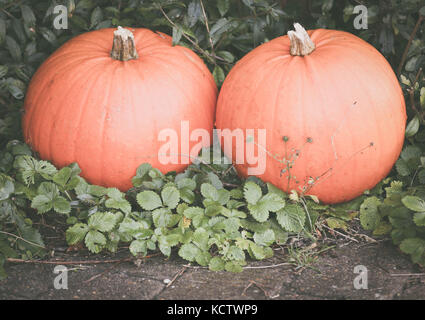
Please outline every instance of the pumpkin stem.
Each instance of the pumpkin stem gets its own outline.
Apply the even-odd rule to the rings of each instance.
[[[113,45],[111,53],[111,58],[122,61],[126,61],[138,58],[138,54],[136,50],[133,33],[129,30],[118,26],[118,29],[114,33]]]
[[[294,24],[295,31],[288,31],[287,35],[289,36],[291,46],[290,49],[290,54],[294,56],[305,56],[310,54],[316,49],[315,45],[304,28],[298,23]]]

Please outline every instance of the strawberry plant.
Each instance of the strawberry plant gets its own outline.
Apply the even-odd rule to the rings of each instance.
[[[66,225],[65,238],[70,246],[84,246],[91,252],[116,252],[120,246],[127,246],[132,255],[141,256],[157,250],[167,257],[174,252],[184,259],[217,270],[241,271],[249,259],[264,259],[270,257],[276,244],[284,245],[295,236],[308,242],[316,241],[318,230],[338,229],[342,232],[347,231],[352,220],[358,217],[363,228],[376,237],[389,236],[395,244],[415,262],[423,265],[425,261],[424,201],[425,197],[425,129],[425,83],[423,69],[425,65],[425,8],[422,1],[374,0],[362,1],[368,10],[367,29],[355,29],[354,22],[358,16],[354,9],[360,1],[304,0],[273,1],[235,0],[206,1],[202,0],[119,0],[50,0],[31,1],[0,0],[0,278],[5,276],[4,266],[10,258],[33,259],[46,257],[49,249],[40,227],[46,218],[62,219]],[[404,148],[390,175],[373,189],[348,203],[336,205],[320,205],[315,197],[305,197],[295,191],[285,194],[273,186],[253,178],[241,180],[229,164],[207,164],[209,157],[207,152],[201,154],[199,162],[190,166],[184,173],[163,173],[147,164],[140,164],[132,180],[133,188],[126,192],[89,184],[80,175],[78,163],[59,169],[50,163],[39,159],[22,141],[21,110],[29,81],[42,62],[67,40],[84,32],[111,27],[144,27],[171,35],[173,43],[189,47],[204,60],[219,87],[236,62],[255,47],[287,32],[294,22],[301,22],[306,29],[328,28],[348,31],[374,45],[390,63],[402,86],[408,118]],[[54,28],[56,4],[66,7],[67,28]]]

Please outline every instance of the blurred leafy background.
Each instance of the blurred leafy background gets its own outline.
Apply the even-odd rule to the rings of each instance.
[[[68,0],[64,1],[44,0],[0,0],[0,171],[2,175],[0,181],[0,230],[11,232],[15,230],[5,223],[10,207],[5,201],[11,198],[10,185],[15,177],[10,175],[10,159],[19,154],[28,153],[7,142],[14,139],[22,140],[20,121],[25,92],[31,77],[41,63],[57,48],[69,39],[81,33],[107,27],[145,27],[172,35],[174,44],[187,46],[200,55],[213,73],[216,81],[219,86],[235,62],[255,47],[269,40],[287,33],[295,22],[301,23],[306,29],[323,28],[345,30],[362,38],[376,47],[387,59],[399,78],[405,95],[408,117],[405,148],[390,177],[361,199],[358,208],[363,227],[379,235],[391,233],[394,242],[405,252],[411,254],[414,261],[425,264],[425,146],[425,83],[422,69],[425,65],[425,2],[421,0],[258,0],[185,0],[181,1],[149,0]],[[31,224],[15,219],[13,222],[19,235],[36,243],[41,240],[37,231],[31,228]],[[68,15],[68,29],[54,29],[53,24],[56,15],[53,8],[58,5],[66,6]],[[364,5],[368,10],[368,29],[356,29],[353,22],[357,15],[353,12],[356,5]],[[0,268],[7,254],[5,247],[0,247]],[[23,250],[26,258],[30,256],[27,245]],[[334,226],[339,227],[334,218]],[[20,215],[25,218],[25,212]]]

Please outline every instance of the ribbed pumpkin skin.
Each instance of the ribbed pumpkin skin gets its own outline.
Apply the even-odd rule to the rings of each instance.
[[[286,191],[294,189],[300,191],[299,187],[307,186],[310,177],[316,180],[306,194],[317,195],[324,203],[337,203],[353,199],[374,186],[388,174],[400,154],[404,139],[406,116],[404,97],[396,77],[387,61],[375,48],[354,35],[339,31],[319,29],[307,32],[317,47],[309,56],[290,56],[290,42],[287,36],[279,37],[256,48],[240,60],[230,72],[221,89],[217,105],[216,122],[217,129],[267,129],[267,139],[266,148],[268,152],[265,173],[258,176],[265,181],[270,182]],[[286,149],[287,158],[298,151],[299,155],[295,160],[290,171],[292,178],[288,189],[288,172],[281,172],[287,166],[271,157],[277,154],[282,160]],[[246,176],[249,165],[245,163],[235,166],[241,175]],[[233,160],[235,160],[236,145],[233,145]],[[285,147],[284,136],[289,138]]]
[[[158,140],[158,133],[163,129],[175,129],[180,141],[181,121],[189,121],[190,130],[202,128],[212,132],[217,94],[217,88],[211,74],[200,58],[189,49],[179,46],[172,46],[170,37],[144,29],[133,29],[139,59],[124,62],[112,59],[110,55],[115,29],[102,29],[77,36],[66,43],[49,57],[37,71],[30,83],[24,106],[23,129],[25,140],[43,159],[50,160],[60,168],[76,161],[82,169],[82,176],[94,184],[126,190],[131,187],[131,178],[140,164],[148,162],[165,173],[173,170],[180,171],[187,167],[185,163],[162,165],[158,159],[158,149],[166,142]],[[199,142],[190,142],[190,148]]]

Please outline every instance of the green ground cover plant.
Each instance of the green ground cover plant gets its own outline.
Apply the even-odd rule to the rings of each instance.
[[[4,267],[9,258],[29,259],[44,258],[48,252],[39,222],[48,217],[61,217],[67,243],[72,246],[84,244],[91,253],[105,251],[116,252],[118,247],[125,245],[135,257],[158,251],[169,257],[174,249],[182,259],[216,270],[240,272],[249,259],[263,260],[273,255],[273,246],[288,244],[288,239],[295,236],[310,244],[318,241],[318,230],[323,225],[330,229],[346,230],[353,219],[359,219],[362,227],[376,237],[390,236],[393,242],[416,263],[425,266],[425,85],[423,68],[425,64],[425,5],[421,0],[334,1],[330,0],[279,1],[265,0],[186,0],[182,1],[122,0],[76,0],[60,1],[0,0],[0,278],[7,276]],[[408,116],[405,146],[391,174],[376,187],[349,203],[330,206],[319,204],[316,198],[294,192],[288,194],[255,178],[239,179],[233,167],[224,161],[220,164],[209,164],[212,149],[204,150],[197,161],[182,173],[163,173],[147,164],[141,164],[132,181],[134,187],[125,194],[114,188],[105,188],[89,184],[82,177],[77,163],[61,169],[38,158],[23,141],[21,130],[21,112],[28,83],[38,66],[60,45],[80,33],[107,27],[145,27],[172,35],[173,43],[189,47],[201,57],[213,73],[216,82],[219,87],[235,62],[258,45],[286,33],[294,22],[301,22],[306,29],[325,28],[349,31],[372,44],[386,57],[399,78],[405,97]],[[55,29],[52,24],[55,18],[54,7],[61,4],[68,8],[68,29]],[[361,4],[368,8],[368,29],[354,29],[354,7]]]

